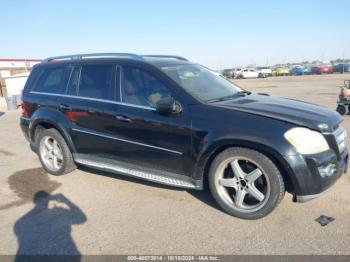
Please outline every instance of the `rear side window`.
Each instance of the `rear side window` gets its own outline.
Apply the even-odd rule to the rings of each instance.
[[[38,81],[34,85],[32,89],[32,91],[39,92],[51,93],[56,94],[64,94],[65,92],[66,87],[68,79],[69,70],[71,70],[67,67],[53,67],[51,68],[45,68],[39,77]]]
[[[98,99],[111,100],[115,100],[115,92],[113,76],[114,74],[114,65],[86,65],[81,68],[80,78],[78,90],[78,96]],[[74,87],[73,90],[74,93]]]

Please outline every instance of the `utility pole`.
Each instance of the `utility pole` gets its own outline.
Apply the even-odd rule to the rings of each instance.
[[[342,56],[343,60],[342,67],[342,73],[344,73],[345,61],[345,50],[343,50]]]

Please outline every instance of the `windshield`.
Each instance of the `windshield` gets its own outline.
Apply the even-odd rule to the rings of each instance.
[[[188,92],[192,95],[200,100],[205,101],[213,100],[234,95],[243,90],[233,84],[220,75],[202,66],[198,65],[187,65],[172,65],[160,67],[164,72],[181,86]]]

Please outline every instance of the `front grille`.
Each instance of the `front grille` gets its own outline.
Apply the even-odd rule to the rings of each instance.
[[[335,130],[333,134],[337,143],[340,154],[344,152],[347,146],[347,135],[346,130],[342,127],[340,127],[336,130]]]

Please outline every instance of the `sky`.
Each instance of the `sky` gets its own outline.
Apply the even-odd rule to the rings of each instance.
[[[80,0],[70,1],[0,0],[0,23],[1,27],[0,58],[43,58],[51,56],[80,53],[103,52],[124,52],[140,54],[167,54],[184,56],[190,60],[210,67],[214,69],[219,69],[250,64],[269,65],[280,63],[320,60],[326,61],[337,58],[350,58],[350,0],[247,0],[134,0],[112,1],[102,0],[96,1]]]

